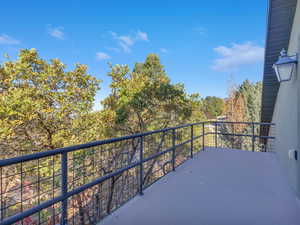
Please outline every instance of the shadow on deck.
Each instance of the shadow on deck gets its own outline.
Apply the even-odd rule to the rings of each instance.
[[[244,225],[295,225],[300,224],[300,205],[295,195],[291,190],[285,177],[282,173],[278,162],[274,153],[260,152],[253,152],[237,150],[207,148],[205,151],[195,155],[194,159],[188,161],[181,166],[177,168],[175,172],[169,174],[145,190],[144,195],[135,197],[126,204],[99,223],[104,225],[152,225],[156,224],[167,225]]]

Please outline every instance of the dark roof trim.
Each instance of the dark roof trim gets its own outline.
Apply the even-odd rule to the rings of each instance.
[[[262,101],[261,114],[261,122],[271,122],[279,86],[274,69],[273,71],[272,66],[277,59],[282,48],[288,49],[290,37],[291,32],[296,8],[297,4],[297,0],[269,0],[268,12],[267,33],[266,37],[265,58],[264,66],[263,83]]]

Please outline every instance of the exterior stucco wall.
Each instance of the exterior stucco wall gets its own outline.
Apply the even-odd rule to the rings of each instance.
[[[281,163],[285,169],[292,187],[300,198],[300,127],[300,66],[298,66],[297,72],[293,74],[293,77],[291,81],[281,83],[279,89],[274,110],[273,121],[276,125],[275,131],[276,135],[275,146],[275,150]],[[288,52],[291,56],[296,53],[300,53],[300,1],[298,1],[295,17],[289,44]],[[298,161],[288,159],[288,151],[293,149],[298,150]]]

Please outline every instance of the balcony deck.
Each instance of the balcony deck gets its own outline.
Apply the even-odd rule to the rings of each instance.
[[[293,192],[292,192],[284,175],[282,174],[281,169],[274,153],[253,152],[237,150],[207,148],[207,150],[198,154],[191,160],[189,160],[172,172],[145,190],[144,195],[135,197],[126,204],[104,219],[100,224],[111,225],[152,225],[156,224],[167,225],[242,225],[295,225],[300,224],[300,204]]]

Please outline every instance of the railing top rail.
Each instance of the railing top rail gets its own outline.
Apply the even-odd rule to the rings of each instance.
[[[208,121],[208,123],[220,123],[235,124],[247,124],[251,125],[249,124],[260,125],[266,125],[275,126],[275,123],[261,122],[249,122],[233,121]]]

